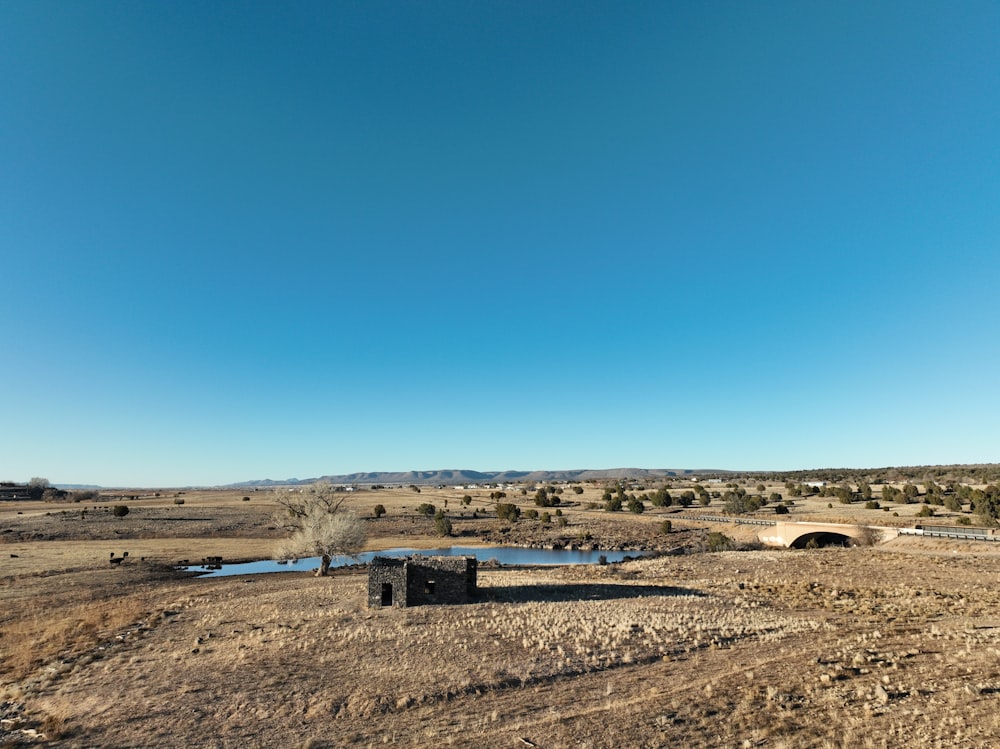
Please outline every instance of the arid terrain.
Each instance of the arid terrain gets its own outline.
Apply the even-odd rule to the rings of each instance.
[[[756,528],[694,519],[719,513],[718,507],[652,508],[641,514],[603,512],[600,487],[587,485],[581,495],[567,493],[551,523],[523,518],[511,524],[491,516],[489,491],[387,489],[359,492],[346,501],[365,517],[380,503],[387,515],[369,521],[369,548],[440,546],[431,519],[416,514],[420,502],[448,508],[457,543],[563,544],[656,550],[658,557],[604,566],[519,569],[481,567],[479,601],[468,605],[369,610],[364,569],[345,568],[318,579],[306,569],[268,575],[200,578],[175,571],[177,562],[219,555],[228,560],[267,558],[281,537],[268,492],[167,492],[125,500],[106,496],[88,503],[2,502],[0,515],[0,746],[159,747],[276,747],[397,746],[542,747],[991,747],[1000,743],[1000,558],[992,544],[906,537],[869,547],[769,551],[754,543]],[[787,518],[912,526],[919,505],[894,505],[888,513],[814,498],[795,501]],[[744,550],[707,552],[711,532],[726,533]],[[112,515],[114,504],[130,506],[125,518]],[[527,495],[506,499],[531,509]],[[129,557],[113,566],[107,560],[126,551]]]

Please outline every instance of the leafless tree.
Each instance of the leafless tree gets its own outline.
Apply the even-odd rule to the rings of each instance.
[[[365,523],[353,513],[343,507],[346,497],[339,495],[329,483],[318,483],[300,490],[289,489],[279,490],[276,494],[275,500],[282,509],[277,520],[290,534],[281,546],[279,552],[284,559],[310,555],[322,556],[322,563],[316,575],[326,575],[333,555],[354,555],[363,547],[367,533]]]

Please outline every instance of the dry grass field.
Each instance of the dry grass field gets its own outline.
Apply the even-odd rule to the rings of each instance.
[[[581,495],[565,493],[560,507],[567,524],[502,523],[490,514],[489,490],[360,491],[348,500],[363,516],[382,503],[387,516],[370,522],[371,548],[439,546],[431,520],[414,514],[418,503],[448,504],[456,534],[448,543],[580,544],[606,548],[651,548],[669,554],[612,566],[480,570],[480,599],[471,605],[368,610],[365,572],[350,568],[321,579],[304,572],[202,579],[174,572],[175,562],[217,555],[232,560],[268,557],[280,537],[266,492],[170,492],[126,502],[131,512],[121,519],[104,510],[121,500],[80,504],[0,503],[0,747],[337,747],[341,746],[596,747],[987,747],[1000,745],[1000,558],[991,545],[908,538],[869,548],[704,552],[706,533],[717,530],[751,543],[754,529],[683,518],[720,512],[716,507],[650,509],[640,515],[589,508],[602,491],[589,485]],[[814,498],[796,501],[786,519],[911,524],[918,505],[892,505],[898,515]],[[127,562],[111,567],[107,556],[126,551]],[[658,529],[665,517],[675,525],[669,536]],[[529,510],[531,496],[508,496]]]

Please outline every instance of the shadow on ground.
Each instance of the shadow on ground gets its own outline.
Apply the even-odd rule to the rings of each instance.
[[[654,597],[702,596],[706,594],[696,590],[674,586],[596,583],[568,583],[566,584],[550,584],[480,587],[478,591],[478,601],[525,602],[545,602],[591,600],[609,600]]]

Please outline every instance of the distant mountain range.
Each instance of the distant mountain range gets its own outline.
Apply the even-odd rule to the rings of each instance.
[[[283,480],[264,479],[238,482],[223,488],[264,487],[298,485],[305,485],[323,481],[334,484],[353,485],[371,484],[388,485],[466,485],[472,483],[500,483],[602,480],[726,475],[734,472],[723,470],[693,469],[659,469],[620,468],[600,470],[585,469],[577,470],[502,471],[490,472],[455,469],[395,472],[362,472],[343,475],[329,475],[305,479],[292,478]]]

